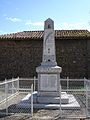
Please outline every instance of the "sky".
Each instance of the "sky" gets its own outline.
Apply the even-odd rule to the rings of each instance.
[[[44,30],[44,21],[49,18],[51,18],[53,21],[54,19],[54,29],[57,30],[63,30],[82,29],[86,29],[90,31],[90,0],[0,0],[0,34],[6,34],[19,32],[26,31]]]

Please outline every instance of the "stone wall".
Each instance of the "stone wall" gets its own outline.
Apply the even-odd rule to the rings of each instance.
[[[87,68],[86,64],[87,60],[86,62],[87,51],[86,46],[87,48],[87,42],[86,40],[72,39],[74,40],[70,39],[72,40],[65,39],[67,40],[56,40],[56,48],[58,49],[56,49],[58,65],[61,65],[62,69],[62,72],[61,77],[67,77],[67,76],[71,78],[82,78],[87,77]]]
[[[87,75],[89,79],[90,77],[90,39],[88,39],[87,42]]]
[[[36,67],[40,65],[41,61],[42,61],[43,39],[38,40],[38,39],[35,40],[31,39],[26,38],[22,39],[1,39],[0,42],[0,80],[4,80],[6,78],[19,77],[17,76],[27,78],[32,77],[36,75]],[[57,61],[58,65],[62,67],[62,70],[61,77],[65,78],[68,76],[71,78],[79,78],[88,77],[90,78],[90,40],[78,39],[56,39],[56,51]]]
[[[17,76],[21,77],[25,77],[27,78],[30,77],[34,77],[32,76],[36,75],[36,66],[40,64],[42,51],[42,40],[40,40],[40,42],[37,40],[30,40],[27,39],[23,40],[3,40],[1,41],[0,39],[0,80],[2,80],[6,78],[19,77]]]

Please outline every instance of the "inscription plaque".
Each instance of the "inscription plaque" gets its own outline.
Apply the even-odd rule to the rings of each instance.
[[[40,87],[41,91],[57,91],[57,75],[55,74],[50,75],[52,74],[41,74],[40,80],[41,86]]]

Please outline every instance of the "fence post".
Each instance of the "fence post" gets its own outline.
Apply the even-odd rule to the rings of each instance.
[[[67,92],[68,94],[69,84],[69,77],[67,77]]]
[[[61,113],[62,112],[61,107],[61,85],[60,83],[60,88],[59,93],[60,97],[60,118],[62,114]]]
[[[12,94],[14,94],[14,86],[13,77],[12,80]]]
[[[86,78],[84,76],[84,91],[86,91]]]
[[[17,90],[19,93],[19,78],[18,76],[17,85]]]
[[[36,77],[34,75],[34,90],[35,92],[36,81]]]
[[[8,115],[8,84],[6,78],[5,81],[5,93],[6,105],[6,115]]]
[[[33,83],[31,86],[31,116],[33,116]]]
[[[86,117],[88,117],[88,91],[87,82],[86,85]]]

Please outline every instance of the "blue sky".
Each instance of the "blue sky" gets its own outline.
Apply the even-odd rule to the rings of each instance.
[[[90,32],[90,0],[0,0],[0,34],[4,34],[16,32],[36,30],[43,30],[44,21],[48,18],[52,18],[54,21],[55,25],[55,29],[61,29],[59,30],[66,29],[88,29]]]

